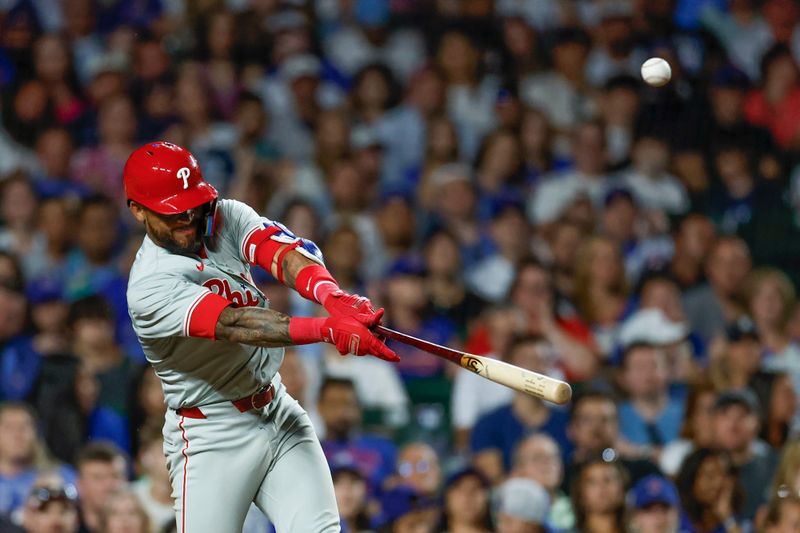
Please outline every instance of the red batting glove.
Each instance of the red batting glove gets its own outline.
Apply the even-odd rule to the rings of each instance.
[[[367,329],[379,323],[383,314],[383,309],[379,309],[376,313],[368,314],[364,313],[347,316],[333,316],[325,318],[292,318],[289,325],[290,335],[294,344],[302,344],[321,341],[334,344],[341,355],[351,354],[361,356],[370,354],[388,361],[395,362],[400,360],[396,353],[390,349]]]
[[[368,298],[357,295],[353,295],[341,290],[336,290],[328,295],[322,304],[331,316],[350,316],[358,314],[374,314],[375,310],[372,304]]]

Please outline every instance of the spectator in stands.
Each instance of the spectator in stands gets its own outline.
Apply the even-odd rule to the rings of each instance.
[[[509,290],[508,298],[517,310],[522,312],[525,321],[522,332],[526,334],[543,336],[553,347],[557,356],[554,363],[564,370],[566,376],[576,380],[592,378],[597,370],[598,359],[595,353],[594,341],[590,332],[579,316],[559,313],[557,309],[551,276],[548,270],[536,259],[528,258],[521,261],[517,268],[517,274]]]
[[[569,165],[569,160],[558,156],[553,151],[553,143],[554,131],[545,113],[538,108],[527,107],[523,109],[520,121],[519,133],[525,178],[526,183],[531,186],[536,186],[544,176],[551,172],[563,169]]]
[[[690,454],[683,463],[676,479],[676,485],[681,498],[681,505],[683,513],[681,517],[681,529],[697,532],[722,530],[733,533],[739,533],[743,531],[741,516],[743,496],[742,486],[736,477],[736,470],[727,452],[704,448],[699,448]]]
[[[24,258],[24,266],[27,279],[31,282],[44,280],[48,282],[57,282],[63,263],[67,256],[72,245],[73,236],[70,229],[71,221],[74,211],[68,204],[68,200],[61,197],[51,197],[43,200],[39,205],[37,216],[39,233],[40,237],[36,239],[31,250]]]
[[[583,29],[563,27],[556,30],[551,51],[553,69],[546,72],[533,74],[519,80],[519,92],[521,100],[526,104],[543,110],[558,133],[556,144],[558,153],[564,153],[565,135],[571,129],[594,113],[594,103],[590,96],[586,86],[586,63],[592,44],[589,36]]]
[[[534,433],[520,442],[515,451],[510,476],[525,478],[532,481],[545,490],[548,496],[547,505],[550,513],[545,516],[547,525],[562,530],[571,530],[574,525],[574,515],[570,499],[561,489],[564,476],[564,467],[560,449],[557,442],[546,433]]]
[[[102,512],[108,495],[123,488],[127,485],[127,459],[121,451],[112,444],[103,442],[95,442],[87,445],[80,451],[76,460],[76,465],[78,473],[77,484],[80,501],[81,532],[98,533],[102,531]]]
[[[439,515],[439,510],[435,502],[419,494],[409,487],[402,485],[384,492],[381,498],[381,511],[375,520],[377,533],[434,533]]]
[[[796,414],[797,396],[795,392],[789,375],[785,373],[769,372],[759,372],[751,380],[749,386],[757,395],[761,408],[760,419],[760,431],[759,438],[776,450],[781,449],[789,439],[790,431],[794,424]]]
[[[222,118],[227,120],[232,118],[238,96],[241,90],[234,62],[234,47],[236,43],[236,18],[232,12],[225,10],[216,10],[206,15],[202,20],[199,29],[198,34],[198,59],[202,62],[201,73],[202,78],[208,85],[214,112]]]
[[[434,314],[441,316],[459,326],[458,336],[462,339],[466,338],[468,331],[473,327],[473,322],[484,309],[486,302],[478,296],[465,284],[462,263],[456,238],[446,230],[442,229],[435,232],[426,239],[423,251],[423,256],[425,267],[426,288]]]
[[[705,275],[703,266],[715,241],[715,229],[712,222],[707,216],[697,213],[690,213],[679,222],[676,230],[673,235],[675,251],[668,270],[683,290],[694,288],[705,280]]]
[[[137,370],[133,362],[122,350],[115,340],[113,311],[107,301],[102,296],[88,296],[73,303],[69,310],[68,322],[72,335],[72,351],[75,356],[86,369],[98,377],[100,388],[97,404],[112,409],[121,415],[126,415],[129,402],[129,395]]]
[[[712,417],[712,425],[714,432],[714,442],[716,447],[728,454],[733,465],[738,470],[738,480],[744,491],[744,499],[740,511],[742,516],[752,520],[760,504],[764,503],[768,487],[778,462],[778,455],[762,442],[758,440],[759,426],[759,409],[758,400],[754,393],[747,389],[738,389],[720,393],[716,400]]]
[[[759,368],[761,360],[760,351],[760,340],[754,324],[748,317],[743,317],[725,328],[725,336],[710,347],[711,364],[710,369],[710,377],[720,391],[731,389],[746,387]]]
[[[417,194],[421,207],[431,210],[435,203],[436,188],[433,177],[439,167],[453,163],[457,163],[459,159],[458,133],[452,120],[444,114],[438,114],[429,118],[427,125],[427,137],[423,155],[418,168],[407,169],[405,179],[417,185]]]
[[[452,233],[458,239],[460,251],[465,260],[465,267],[470,268],[481,256],[483,251],[481,237],[481,231],[482,227],[477,218],[477,194],[473,180],[473,173],[470,167],[463,163],[453,163],[440,166],[431,176],[434,202],[431,211],[431,224],[434,228],[443,227]]]
[[[127,95],[111,96],[100,104],[98,119],[99,142],[97,147],[80,150],[75,156],[72,171],[77,181],[96,194],[101,194],[120,202],[124,199],[120,178],[126,159],[135,148],[135,138],[137,126],[135,109],[133,103]]]
[[[80,99],[81,91],[74,70],[67,43],[64,36],[52,33],[41,36],[34,45],[33,54],[33,60],[35,79],[42,83],[54,112],[57,123],[74,129],[85,112],[85,103]]]
[[[79,521],[77,493],[74,486],[65,483],[56,476],[54,479],[43,478],[33,486],[23,508],[22,517],[22,524],[26,533],[79,533]]]
[[[372,487],[380,487],[385,478],[390,475],[394,467],[397,452],[393,443],[386,438],[374,435],[360,433],[361,419],[361,408],[354,383],[350,379],[328,377],[320,385],[318,401],[318,411],[325,427],[325,437],[321,443],[324,452],[329,461],[347,459],[356,464],[368,479]]]
[[[341,521],[345,524],[342,530],[353,533],[363,533],[370,529],[370,515],[368,511],[368,491],[367,480],[355,464],[344,462],[334,462],[331,466],[331,471],[336,499]]]
[[[800,497],[795,494],[787,494],[785,495],[775,495],[770,501],[764,513],[763,522],[762,526],[760,530],[764,533],[788,533],[796,530],[800,528]]]
[[[698,336],[689,330],[682,302],[680,289],[676,280],[665,274],[656,273],[647,275],[640,281],[639,296],[639,310],[628,317],[620,328],[619,342],[623,347],[631,342],[641,341],[661,347],[667,354],[669,382],[671,386],[681,388],[692,380],[698,370],[699,360],[704,360],[705,348],[700,341]]]
[[[506,481],[498,487],[495,508],[497,528],[497,533],[543,533],[547,531],[548,519],[547,519],[550,501],[547,492],[539,485],[530,479],[514,478]]]
[[[0,341],[4,350],[0,353],[2,364],[0,372],[0,400],[23,400],[30,394],[36,380],[41,362],[41,357],[34,346],[32,337],[27,329],[27,321],[28,305],[23,293],[8,288],[0,282]],[[4,256],[0,251],[0,269],[3,262],[12,256]],[[17,265],[12,260],[10,265]]]
[[[447,345],[451,342],[456,332],[454,326],[449,320],[431,316],[427,309],[427,295],[425,290],[424,265],[413,256],[396,260],[389,268],[384,279],[385,302],[386,314],[392,327],[418,337],[427,339],[438,344]],[[397,345],[395,348],[401,356],[401,362],[395,366],[403,379],[408,380],[439,377],[443,374],[446,363],[442,359],[432,358],[426,352],[409,346]]]
[[[64,264],[65,297],[72,300],[100,292],[115,296],[115,292],[124,293],[125,284],[114,261],[114,255],[120,238],[118,225],[120,213],[116,205],[108,197],[92,196],[82,203],[78,216],[76,232],[78,248],[69,254]]]
[[[130,404],[127,409],[130,429],[129,434],[134,435],[139,431],[146,433],[148,429],[161,430],[167,409],[160,381],[151,365],[147,364],[139,367],[131,388],[129,396]],[[132,456],[138,456],[138,440],[134,438],[130,448]]]
[[[568,419],[564,413],[550,407],[542,401],[525,393],[517,392],[510,403],[484,415],[477,421],[471,435],[470,449],[474,456],[474,463],[491,482],[496,483],[510,470],[513,452],[524,435],[532,431],[544,431],[554,436],[561,446],[566,448],[568,444],[566,429]],[[544,372],[547,361],[547,351],[550,347],[544,339],[537,337],[524,337],[512,342],[504,359],[510,364],[536,372]]]
[[[648,474],[658,473],[657,467],[648,460],[642,458],[640,449],[623,441],[619,434],[619,422],[617,404],[611,394],[600,390],[589,389],[573,398],[567,431],[572,445],[572,453],[567,455],[568,459],[565,470],[564,487],[568,489],[571,485],[582,462],[597,456],[605,456],[616,460],[625,467],[633,484]]]
[[[433,499],[439,498],[442,481],[442,472],[438,454],[429,444],[421,442],[411,442],[403,447],[398,454],[396,470],[398,484],[409,486],[424,496]]]
[[[639,533],[661,533],[677,531],[679,523],[680,499],[675,486],[668,480],[660,476],[649,476],[639,481],[632,489],[630,528]]]
[[[142,504],[135,494],[129,490],[123,488],[108,494],[100,514],[100,532],[105,533],[153,533],[159,531],[151,527],[148,517]]]
[[[796,304],[794,287],[790,279],[781,271],[775,268],[763,267],[752,272],[746,281],[745,292],[749,313],[752,317],[758,332],[764,354],[762,365],[765,369],[785,371],[789,373],[798,389],[800,384],[800,346],[789,337],[787,326]]]
[[[578,468],[571,489],[572,506],[575,512],[576,525],[575,530],[581,533],[622,533],[626,530],[625,525],[625,496],[628,483],[628,474],[624,467],[617,461],[595,457],[582,462]]]
[[[642,343],[633,343],[623,350],[619,376],[619,384],[627,399],[619,406],[620,433],[629,443],[650,449],[650,457],[655,459],[663,446],[677,439],[684,414],[684,406],[682,401],[670,396],[668,387],[669,381],[667,358],[666,353],[660,347]]]
[[[800,116],[797,111],[797,106],[800,101],[800,89],[797,68],[790,49],[786,44],[777,43],[764,54],[761,60],[761,87],[749,95],[745,104],[745,114],[749,122],[754,125],[768,128],[776,141],[782,148],[790,149],[798,147],[798,128],[800,124]]]
[[[677,474],[685,457],[695,449],[712,447],[714,443],[713,427],[711,423],[716,399],[716,390],[713,384],[707,380],[701,380],[691,385],[686,400],[685,413],[683,417],[682,425],[678,439],[674,440],[663,447],[659,456],[659,467],[666,475],[673,477]]]
[[[515,276],[516,265],[525,257],[530,254],[529,236],[530,230],[525,218],[522,205],[517,199],[520,195],[512,195],[506,199],[488,200],[494,204],[489,208],[491,212],[487,221],[487,228],[483,231],[488,251],[467,273],[467,281],[473,291],[484,299],[496,303],[504,299]],[[492,283],[485,282],[492,279]]]
[[[496,76],[482,69],[481,49],[473,36],[461,29],[455,28],[445,32],[441,37],[436,55],[437,63],[442,70],[447,86],[448,114],[452,117],[459,132],[459,138],[462,155],[469,159],[473,158],[477,153],[481,140],[495,125],[494,106],[500,81]]]
[[[519,140],[513,131],[500,129],[490,134],[484,139],[478,152],[475,164],[476,171],[475,176],[480,198],[480,215],[485,218],[493,202],[507,198],[520,198],[523,193],[523,172],[521,146]]]
[[[51,468],[55,466],[51,461],[44,443],[37,435],[35,413],[27,404],[7,402],[0,404],[0,514],[8,514],[23,505],[40,471]],[[74,481],[74,475],[69,467],[58,467],[57,474],[69,481]]]
[[[599,113],[605,124],[605,129],[608,146],[608,156],[610,167],[617,169],[628,164],[632,157],[631,148],[634,142],[636,122],[641,105],[641,98],[639,93],[640,83],[638,79],[630,75],[624,74],[611,76],[603,85],[601,94],[598,100]]]
[[[619,247],[614,241],[607,237],[596,236],[584,241],[577,253],[575,269],[575,303],[580,315],[592,329],[593,336],[602,354],[607,355],[612,351],[614,337],[626,306],[629,289],[625,276],[625,268]]]
[[[609,178],[606,174],[606,143],[604,130],[598,122],[583,122],[575,128],[572,134],[571,152],[575,168],[556,172],[547,176],[535,190],[533,194],[528,200],[528,216],[534,224],[548,224],[558,219],[567,207],[579,197],[588,196],[595,207],[601,205],[609,186]]]
[[[412,247],[415,241],[415,233],[421,224],[417,220],[412,198],[405,194],[385,194],[375,215],[376,223],[385,252],[387,261],[390,262],[412,252]]]
[[[34,248],[37,240],[42,237],[37,236],[35,218],[38,201],[33,184],[26,173],[19,171],[9,176],[3,181],[1,190],[2,198],[0,205],[0,215],[5,224],[4,228],[0,229],[0,250],[12,253],[21,258],[27,256]]]
[[[800,441],[795,439],[787,443],[784,447],[777,467],[775,470],[775,475],[768,492],[770,498],[780,497],[784,495],[800,494]]]
[[[34,179],[37,190],[42,198],[57,196],[79,196],[86,193],[82,187],[71,180],[71,165],[75,150],[75,143],[67,129],[60,127],[52,127],[43,131],[36,140],[36,154],[42,168],[33,174]]]
[[[138,437],[140,441],[138,458],[137,462],[139,478],[131,484],[131,494],[137,498],[143,514],[153,533],[161,532],[166,525],[175,521],[175,512],[173,506],[172,489],[163,451],[163,437],[159,428],[149,428],[142,431]],[[108,509],[108,501],[105,508]]]
[[[684,304],[692,331],[697,332],[705,342],[709,342],[714,336],[722,331],[725,325],[737,319],[743,310],[737,301],[738,294],[751,266],[749,250],[743,241],[735,237],[729,236],[719,238],[709,250],[705,264],[705,270],[708,282],[685,293]]]
[[[454,472],[444,483],[442,516],[437,530],[446,533],[488,533],[493,530],[490,512],[490,487],[489,480],[480,472],[472,468],[467,468]]]
[[[686,189],[679,179],[668,172],[670,161],[670,148],[667,140],[654,134],[643,133],[635,141],[632,152],[632,166],[620,176],[623,182],[633,193],[638,203],[650,219],[661,222],[658,217],[665,215],[679,215],[685,213],[689,207],[689,200]]]

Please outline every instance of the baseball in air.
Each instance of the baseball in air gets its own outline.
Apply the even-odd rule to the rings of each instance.
[[[646,83],[655,87],[660,87],[668,83],[671,78],[671,68],[668,62],[662,58],[654,57],[644,62],[641,68],[641,74]]]

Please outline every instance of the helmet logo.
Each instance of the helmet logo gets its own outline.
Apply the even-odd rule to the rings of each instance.
[[[183,189],[188,189],[188,179],[190,176],[190,169],[186,167],[181,167],[177,172],[177,178],[183,180]]]

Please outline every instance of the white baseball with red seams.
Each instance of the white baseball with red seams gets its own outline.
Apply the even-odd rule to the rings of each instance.
[[[283,359],[283,348],[262,348],[213,339],[218,314],[228,305],[268,307],[268,300],[251,278],[248,237],[273,221],[261,217],[247,205],[233,200],[218,200],[219,229],[210,248],[204,248],[203,256],[186,256],[171,253],[145,237],[131,271],[127,294],[130,317],[145,354],[161,380],[168,408],[164,428],[164,448],[175,500],[178,533],[240,533],[248,508],[253,501],[271,520],[279,533],[302,532],[340,532],[339,519],[327,462],[305,411],[284,390],[278,371]],[[275,387],[275,398],[263,409],[240,412],[230,400],[248,397],[270,381]],[[180,416],[176,409],[198,406],[203,417]]]
[[[652,86],[657,87],[663,86],[669,82],[672,74],[670,65],[666,60],[657,57],[653,57],[644,62],[641,68],[641,74],[646,83]]]

